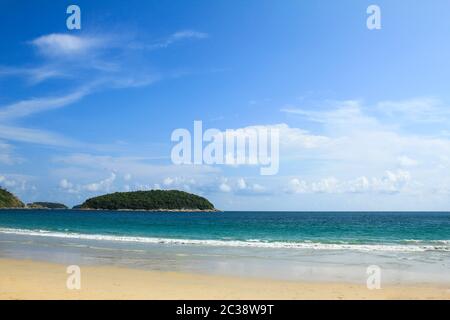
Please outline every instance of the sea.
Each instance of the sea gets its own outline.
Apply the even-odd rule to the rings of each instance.
[[[379,268],[383,281],[390,284],[421,283],[433,283],[450,287],[450,212],[252,212],[236,211],[214,212],[170,212],[43,210],[15,210],[0,210],[0,258],[28,259],[74,265],[104,265],[152,270],[188,272],[297,281],[312,281],[365,283],[374,268]]]

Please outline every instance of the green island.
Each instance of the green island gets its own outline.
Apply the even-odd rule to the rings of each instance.
[[[69,208],[65,205],[60,203],[48,202],[34,202],[26,205],[27,208],[34,209],[67,209]]]
[[[153,190],[149,191],[117,192],[92,198],[85,201],[79,208],[86,210],[90,209],[99,210],[135,210],[158,211],[218,211],[211,202],[209,202],[206,198],[182,191],[174,190]]]
[[[121,210],[125,211],[129,210],[144,211],[200,211],[211,212],[218,211],[210,201],[203,197],[182,191],[176,190],[152,190],[148,191],[118,192],[99,196],[88,199],[83,203],[72,208],[75,210]],[[0,187],[0,209],[11,209],[15,208],[26,209],[69,209],[66,205],[60,203],[50,202],[33,202],[26,205],[10,192]]]
[[[17,197],[8,191],[0,187],[0,208],[23,208],[25,207],[24,203],[20,201]]]

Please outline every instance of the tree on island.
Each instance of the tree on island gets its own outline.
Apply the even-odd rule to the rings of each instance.
[[[65,205],[60,203],[48,202],[35,202],[27,204],[27,208],[36,209],[67,209],[69,208]]]
[[[0,187],[0,208],[23,208],[25,207],[24,203],[20,201],[17,197],[7,190]]]

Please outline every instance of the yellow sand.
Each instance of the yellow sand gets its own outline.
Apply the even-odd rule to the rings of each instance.
[[[369,290],[363,285],[359,285],[343,283],[315,283],[243,278],[169,272],[146,271],[140,270],[101,266],[81,266],[81,290],[68,290],[66,286],[67,277],[66,266],[62,265],[23,260],[0,259],[0,299],[450,299],[450,289],[445,286],[428,285],[383,287],[379,290]]]

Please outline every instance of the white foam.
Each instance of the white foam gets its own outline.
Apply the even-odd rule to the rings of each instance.
[[[324,243],[311,242],[307,241],[303,242],[270,242],[254,239],[248,241],[232,240],[208,240],[186,239],[177,239],[148,237],[126,236],[91,234],[85,234],[62,232],[55,232],[43,230],[11,229],[13,228],[0,228],[0,233],[33,236],[89,240],[106,241],[129,242],[156,244],[179,245],[219,246],[226,247],[244,247],[267,248],[294,249],[331,250],[381,251],[400,252],[450,251],[450,240],[435,240],[436,245],[428,244],[433,241],[427,241],[426,244],[418,245],[416,240],[407,240],[417,244],[412,245],[382,244],[366,244]]]

